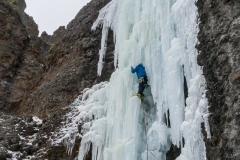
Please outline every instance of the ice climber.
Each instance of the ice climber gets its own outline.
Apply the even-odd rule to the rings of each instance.
[[[145,87],[147,84],[148,78],[147,80],[147,75],[145,69],[145,68],[141,62],[140,64],[138,64],[134,69],[131,65],[131,72],[134,73],[136,72],[138,79],[139,84],[138,93],[135,95],[137,96],[143,100],[144,95],[143,92],[145,88]]]

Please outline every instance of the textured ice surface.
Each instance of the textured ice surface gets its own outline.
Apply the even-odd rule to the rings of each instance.
[[[100,76],[104,64],[103,60],[106,49],[106,44],[109,28],[113,29],[115,43],[114,62],[116,70],[112,75],[108,84],[104,83],[99,84],[90,89],[86,90],[81,99],[77,99],[73,104],[73,110],[77,110],[76,115],[69,115],[70,121],[66,123],[71,129],[66,131],[65,139],[70,138],[65,144],[71,149],[72,143],[77,133],[77,125],[81,126],[81,134],[82,139],[78,159],[83,160],[92,145],[92,160],[139,160],[148,158],[149,160],[162,159],[166,159],[166,154],[170,148],[171,143],[182,149],[181,155],[176,159],[181,160],[186,159],[205,160],[206,156],[205,146],[201,129],[201,123],[205,123],[205,126],[208,137],[210,138],[208,120],[208,104],[205,94],[205,80],[202,74],[202,69],[198,66],[196,61],[197,55],[196,49],[198,28],[197,27],[197,9],[193,0],[113,0],[100,11],[99,16],[91,29],[96,29],[100,24],[102,27],[102,38],[99,63],[98,66],[98,73]],[[130,67],[135,66],[142,62],[146,68],[149,80],[150,87],[145,90],[145,99],[142,105],[137,97],[132,97],[137,91],[138,86],[137,81],[137,77],[130,72]],[[185,77],[188,89],[188,96],[186,101],[184,95],[184,77]],[[145,126],[147,132],[145,135]]]

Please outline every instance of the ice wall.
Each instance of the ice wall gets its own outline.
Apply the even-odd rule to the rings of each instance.
[[[102,25],[102,38],[99,63],[98,66],[98,74],[100,75],[103,68],[107,37],[109,28],[114,31],[115,49],[114,55],[115,57],[114,63],[117,70],[112,74],[110,81],[102,88],[97,90],[91,89],[85,92],[82,101],[75,106],[81,114],[76,116],[81,118],[82,132],[82,140],[78,158],[81,160],[85,158],[92,144],[92,160],[139,160],[143,159],[154,160],[159,159],[164,160],[169,149],[172,144],[182,148],[181,154],[177,159],[199,160],[206,159],[206,155],[205,146],[201,129],[201,123],[204,122],[208,137],[209,136],[208,113],[208,103],[205,97],[205,80],[202,74],[202,69],[198,66],[196,61],[197,53],[196,49],[198,28],[197,27],[197,10],[194,0],[113,0],[101,10],[97,19],[92,28],[93,30]],[[130,73],[130,67],[135,65],[142,63],[146,66],[150,87],[144,91],[146,96],[144,102],[141,106],[140,99],[131,96],[138,91],[137,76]],[[186,80],[188,88],[188,96],[185,102],[184,93],[184,76]],[[145,126],[147,130],[147,136],[144,130]]]

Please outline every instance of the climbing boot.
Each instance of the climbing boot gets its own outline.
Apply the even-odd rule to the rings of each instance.
[[[144,100],[144,96],[140,96],[142,95],[138,93],[133,95],[136,96],[140,99],[141,99],[142,102]]]
[[[142,96],[138,93],[133,95],[134,96],[136,96],[140,98]]]
[[[141,94],[137,93],[136,96],[141,97]]]

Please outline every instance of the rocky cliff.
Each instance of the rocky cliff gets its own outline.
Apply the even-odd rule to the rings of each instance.
[[[240,80],[240,14],[240,0],[225,0],[221,1],[209,0],[198,0],[197,5],[199,13],[199,26],[200,30],[198,37],[200,43],[197,47],[199,51],[198,61],[199,65],[203,66],[203,73],[206,79],[207,85],[207,97],[209,101],[209,107],[210,115],[209,120],[211,131],[211,139],[206,140],[207,158],[210,160],[225,160],[227,159],[236,160],[240,159]]]
[[[36,86],[36,84],[41,76],[43,71],[42,68],[47,54],[48,46],[45,42],[38,38],[38,27],[31,17],[28,16],[24,11],[26,5],[24,1],[18,0],[20,1],[0,1],[0,43],[0,77],[1,81],[0,90],[0,109],[6,112],[17,112],[21,107],[21,103],[29,96]]]
[[[25,113],[32,113],[40,115],[42,117],[51,116],[60,109],[66,108],[81,92],[85,88],[91,87],[92,85],[109,79],[110,75],[114,68],[112,64],[113,56],[113,50],[112,35],[110,35],[108,51],[105,60],[105,71],[101,77],[97,76],[97,72],[98,52],[100,48],[101,30],[91,31],[91,27],[93,23],[98,15],[98,11],[108,2],[106,1],[93,1],[82,9],[76,16],[74,20],[69,23],[65,29],[64,25],[54,32],[53,36],[48,36],[45,32],[40,37],[51,47],[48,51],[48,55],[43,67],[44,73],[41,80],[36,88],[22,105],[27,107],[21,107],[21,111]]]
[[[73,159],[78,149],[76,146],[72,157],[67,155],[63,146],[64,145],[51,147],[51,133],[59,129],[60,125],[64,120],[64,116],[73,100],[80,94],[82,90],[102,81],[108,80],[114,69],[113,62],[113,45],[112,34],[109,35],[109,42],[105,60],[105,70],[100,78],[97,74],[98,52],[100,48],[101,30],[91,31],[91,27],[98,15],[98,11],[110,0],[94,0],[84,7],[66,27],[59,27],[52,36],[47,35],[45,31],[39,38],[38,25],[24,11],[26,5],[24,0],[1,0],[0,4],[0,79],[1,83],[0,88],[0,118],[1,122],[0,141],[0,159],[13,158],[14,154],[19,159],[25,158],[29,156],[33,159],[40,159],[44,158],[51,159],[56,159],[60,158],[69,159]],[[43,120],[40,124],[33,115],[39,117]]]
[[[63,26],[56,30],[52,36],[47,35],[46,32],[41,35],[41,38],[38,37],[38,28],[33,19],[23,12],[26,6],[24,0],[20,0],[12,3],[19,9],[12,9],[12,4],[8,1],[1,3],[2,10],[1,18],[2,22],[1,27],[1,81],[1,104],[0,108],[5,112],[25,114],[36,114],[42,117],[51,116],[55,109],[64,108],[77,97],[84,88],[89,87],[101,81],[106,80],[110,77],[110,73],[113,71],[112,58],[113,45],[110,44],[105,59],[106,61],[105,66],[106,70],[101,77],[97,77],[96,70],[98,59],[98,51],[100,47],[101,31],[91,31],[91,27],[98,14],[98,10],[105,5],[107,1],[92,2],[78,13],[75,19],[70,22],[66,28]],[[109,42],[112,40],[110,37]]]

